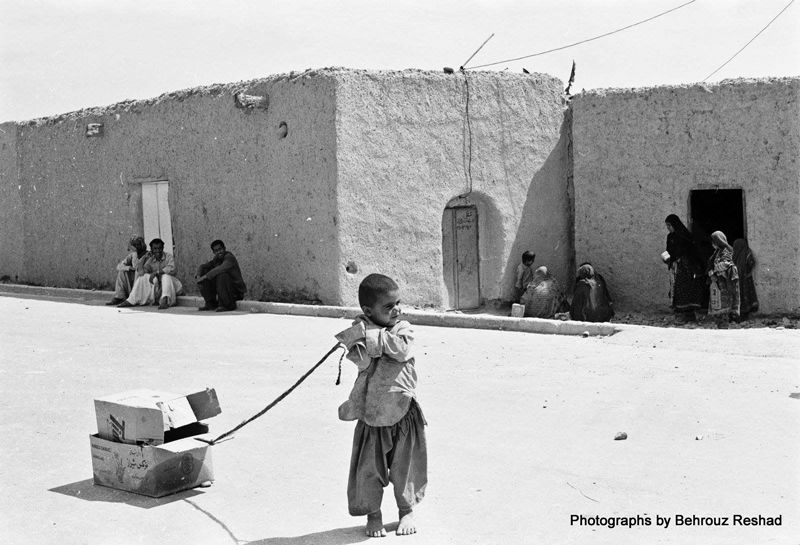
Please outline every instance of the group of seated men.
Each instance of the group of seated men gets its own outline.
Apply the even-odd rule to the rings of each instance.
[[[158,305],[158,309],[166,309],[177,304],[177,296],[183,292],[183,286],[176,276],[176,268],[174,256],[164,250],[164,242],[159,238],[152,239],[149,252],[142,236],[134,236],[129,243],[129,253],[117,266],[114,298],[106,304],[121,307],[129,307],[143,305]],[[219,312],[236,310],[236,302],[242,300],[246,291],[246,287],[237,261],[234,255],[226,249],[221,239],[211,242],[212,260],[200,265],[195,276],[204,304],[198,310],[203,311],[215,310]]]

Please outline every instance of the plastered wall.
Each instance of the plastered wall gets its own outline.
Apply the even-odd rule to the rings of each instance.
[[[17,148],[17,126],[13,123],[2,123],[0,127],[0,282],[18,282],[24,275],[23,252],[23,231],[24,215],[19,188],[19,174]]]
[[[193,278],[197,265],[211,258],[210,242],[219,237],[238,258],[249,289],[248,299],[336,301],[339,281],[329,263],[339,261],[336,226],[336,179],[334,82],[329,77],[282,76],[236,84],[214,86],[167,94],[149,101],[131,102],[18,124],[19,197],[25,209],[23,282],[70,287],[110,287],[116,262],[124,256],[130,233],[142,233],[141,182],[169,180],[169,201],[179,274],[189,293],[197,293]],[[269,108],[238,108],[233,96],[240,92],[269,98]],[[86,138],[86,123],[103,123],[103,136]]]
[[[341,300],[347,304],[357,304],[357,285],[368,273],[381,272],[395,277],[403,289],[403,300],[414,305],[448,307],[449,301],[443,275],[442,228],[443,211],[448,204],[472,204],[478,207],[481,298],[486,301],[511,299],[516,267],[524,250],[530,249],[537,253],[537,264],[546,264],[562,279],[568,274],[572,252],[570,237],[570,205],[568,196],[566,137],[561,82],[551,76],[482,72],[450,74],[409,70],[398,72],[344,71],[337,73],[337,122],[338,203],[341,250],[338,271],[352,270],[343,274]]]
[[[630,90],[597,90],[573,98],[573,141],[575,205],[575,261],[591,260],[606,277],[620,308],[645,309],[669,307],[667,269],[659,260],[667,235],[663,219],[675,212],[685,221],[689,213],[689,193],[695,189],[742,189],[745,195],[747,236],[758,263],[755,277],[762,312],[797,311],[800,307],[800,100],[800,78],[755,80],[730,80],[714,85],[692,85]]]

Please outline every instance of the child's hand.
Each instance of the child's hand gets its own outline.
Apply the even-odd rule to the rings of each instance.
[[[366,335],[364,322],[359,320],[356,324],[342,331],[335,335],[335,338],[344,345],[348,350],[357,342],[364,339]]]

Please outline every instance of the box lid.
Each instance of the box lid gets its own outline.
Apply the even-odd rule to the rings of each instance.
[[[188,425],[215,416],[221,412],[215,390],[209,388],[202,391],[186,395],[147,389],[133,390],[102,397],[94,400],[99,437],[109,440],[128,443],[163,444],[165,431]]]

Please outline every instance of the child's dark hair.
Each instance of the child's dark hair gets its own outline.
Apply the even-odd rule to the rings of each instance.
[[[525,251],[522,255],[522,262],[524,263],[529,262],[533,262],[535,259],[535,254],[529,251]]]
[[[373,273],[364,278],[360,284],[358,293],[359,305],[363,307],[365,306],[370,307],[375,303],[379,295],[388,292],[399,289],[397,283],[391,278],[385,275],[377,273]]]

